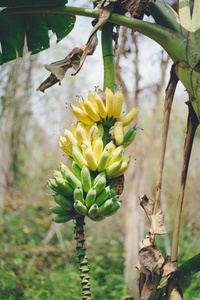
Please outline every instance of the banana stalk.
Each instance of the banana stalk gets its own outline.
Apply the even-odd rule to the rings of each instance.
[[[81,280],[82,292],[82,299],[88,300],[92,300],[91,299],[90,283],[89,280],[90,279],[89,272],[89,268],[87,258],[88,260],[88,258],[85,253],[86,251],[85,245],[84,230],[84,225],[85,225],[83,216],[79,216],[75,218],[76,223],[75,228],[75,232],[76,234],[75,239],[77,243],[76,250],[77,248],[77,253],[79,264],[80,276]]]

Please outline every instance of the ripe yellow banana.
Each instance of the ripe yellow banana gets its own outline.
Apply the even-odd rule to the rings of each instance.
[[[122,160],[124,152],[124,148],[122,144],[121,146],[118,147],[113,151],[111,156],[108,162],[108,166],[109,166],[115,162]]]
[[[123,125],[122,121],[117,121],[116,123],[115,121],[114,128],[114,136],[117,144],[122,144],[123,140]]]
[[[67,141],[76,145],[77,145],[77,140],[76,139],[70,130],[66,129],[64,131],[64,135]]]
[[[119,119],[121,117],[123,102],[123,95],[121,91],[116,91],[116,93],[114,95],[114,112],[113,117]]]
[[[73,113],[78,120],[83,123],[87,125],[91,125],[95,122],[80,108],[76,107],[75,106],[71,104],[71,106]]]
[[[88,148],[85,151],[85,160],[86,158],[88,168],[93,171],[96,171],[98,166],[97,163],[94,153],[90,147],[86,147]]]
[[[89,142],[89,133],[91,126],[83,124],[84,123],[79,123],[80,125],[83,129],[85,132],[86,138]]]
[[[106,99],[106,109],[108,117],[112,117],[114,112],[114,97],[112,91],[108,88],[107,87],[105,91]]]
[[[89,135],[90,141],[92,148],[93,148],[95,142],[98,138],[99,136],[98,127],[96,123],[94,123],[90,129]]]
[[[89,141],[85,139],[82,143],[82,151],[84,158],[85,156],[85,150],[88,148],[86,147],[90,147],[92,149],[91,145]]]
[[[104,132],[104,126],[100,123],[97,125],[98,129],[98,133],[99,137],[103,138]]]
[[[74,137],[76,138],[76,127],[77,127],[73,122],[71,125],[71,131]]]
[[[91,93],[93,92],[89,91],[88,96],[88,101],[90,101],[92,105],[93,105],[97,112],[98,108],[95,98],[95,95]]]
[[[108,150],[109,156],[109,158],[112,154],[112,153],[116,148],[115,143],[114,145],[113,141],[111,141],[105,146],[104,150]]]
[[[90,117],[93,121],[98,122],[100,120],[100,116],[98,112],[97,112],[95,108],[89,100],[85,99],[83,99],[83,105],[85,110]]]
[[[103,142],[101,137],[99,137],[94,144],[94,148],[93,149],[94,155],[98,164],[100,157],[103,150]]]
[[[72,156],[72,148],[70,144],[66,145],[64,145],[60,142],[62,141],[59,141],[59,145],[63,152],[64,151],[68,156]]]
[[[132,109],[127,115],[122,118],[121,117],[121,121],[124,127],[125,126],[126,126],[130,124],[136,117],[138,115],[139,109],[140,108],[136,107]]]
[[[83,155],[77,148],[78,147],[74,147],[77,145],[72,144],[72,156],[74,160],[81,169],[82,169],[84,165],[88,166],[87,162]]]
[[[100,97],[96,94],[95,95],[95,99],[97,107],[97,110],[99,114],[103,119],[107,117],[107,112],[106,108],[103,103],[103,102]]]
[[[86,138],[85,130],[83,128],[80,124],[79,122],[76,128],[76,132],[77,144],[81,149],[82,147],[82,143]]]

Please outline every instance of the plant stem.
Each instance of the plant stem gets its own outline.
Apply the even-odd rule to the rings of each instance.
[[[163,119],[163,123],[162,136],[160,152],[159,164],[159,168],[156,186],[155,191],[155,206],[154,213],[155,215],[160,206],[162,180],[164,165],[165,156],[166,148],[168,133],[170,117],[172,104],[176,87],[178,82],[178,79],[176,75],[173,70],[173,66],[172,66],[170,79],[168,85],[166,89],[165,103],[164,108]]]
[[[175,219],[174,226],[173,237],[172,242],[172,246],[171,261],[177,261],[178,249],[179,236],[180,228],[181,216],[183,203],[185,188],[190,157],[193,143],[196,130],[199,124],[199,122],[192,106],[192,97],[190,97],[190,101],[187,103],[189,110],[188,116],[187,133],[185,141],[184,150],[183,162],[181,176],[181,180],[178,199],[177,204]]]
[[[109,23],[107,23],[103,26],[102,30],[102,34],[101,38],[102,44],[102,51],[104,70],[104,91],[108,86],[114,93],[115,87],[115,64],[113,46],[113,24]]]
[[[91,296],[90,285],[89,281],[90,277],[88,273],[89,273],[89,268],[87,259],[89,258],[85,255],[86,247],[85,249],[84,229],[84,225],[85,225],[83,216],[79,216],[75,218],[76,222],[75,229],[76,234],[75,238],[77,242],[77,248],[76,246],[77,251],[77,255],[79,260],[79,269],[81,273],[80,278],[81,278],[82,292],[83,297],[81,298],[84,300],[92,300]]]

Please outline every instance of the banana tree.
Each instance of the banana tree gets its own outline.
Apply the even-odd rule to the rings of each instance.
[[[164,299],[166,292],[170,295],[168,299],[173,296],[181,298],[181,294],[177,288],[177,281],[179,282],[181,275],[177,270],[178,244],[181,214],[190,155],[195,132],[200,120],[200,74],[199,69],[200,54],[199,49],[200,23],[199,19],[200,11],[200,2],[195,0],[192,14],[188,0],[179,0],[179,8],[178,13],[169,5],[162,0],[153,1],[141,1],[137,4],[132,1],[120,1],[114,0],[106,1],[94,0],[94,9],[64,6],[67,1],[35,1],[28,5],[23,1],[8,1],[0,0],[0,7],[4,8],[0,13],[0,39],[2,48],[0,62],[3,63],[22,55],[25,34],[27,38],[28,49],[34,54],[46,49],[49,45],[48,40],[48,29],[53,30],[57,36],[57,41],[65,37],[73,27],[75,20],[75,15],[79,15],[98,19],[85,45],[74,49],[65,59],[45,67],[52,73],[38,89],[43,91],[62,79],[69,68],[74,68],[76,74],[81,68],[87,56],[95,51],[96,43],[96,31],[103,26],[102,35],[102,46],[104,62],[104,90],[109,86],[114,93],[115,74],[112,42],[113,24],[130,28],[143,34],[161,45],[173,61],[170,80],[166,92],[166,99],[165,104],[159,169],[156,188],[156,200],[152,202],[145,196],[141,197],[141,204],[145,211],[150,222],[150,236],[143,242],[143,246],[140,252],[140,266],[141,274],[130,287],[134,299],[150,299],[154,298]],[[188,93],[189,98],[188,105],[189,109],[188,122],[188,130],[185,145],[180,189],[177,206],[172,247],[171,259],[165,260],[161,257],[155,241],[155,234],[164,234],[163,216],[160,212],[160,196],[162,184],[162,177],[171,107],[173,98],[178,80],[182,82]],[[85,257],[83,230],[84,219],[77,221],[77,239],[79,244],[80,257]],[[169,276],[168,286],[156,293],[157,288],[162,276]],[[103,124],[105,128],[110,127],[121,120],[108,118]],[[149,22],[142,20],[144,13],[150,14],[155,22]],[[109,130],[105,130],[105,136],[101,138],[105,146],[108,141]],[[145,262],[143,254],[146,250],[150,259],[150,265]],[[81,272],[88,273],[87,267],[81,267]],[[81,266],[87,266],[87,261],[80,261]],[[84,277],[84,285],[88,283],[88,278]],[[105,102],[105,95],[101,95],[101,100]],[[132,17],[125,15],[128,10]],[[66,149],[73,155],[73,150]],[[77,209],[73,214],[73,219],[76,215]],[[30,28],[34,25],[34,33]],[[67,146],[61,141],[61,146]],[[153,265],[152,259],[156,257]],[[160,225],[155,225],[158,220]],[[86,299],[91,295],[85,295]],[[158,274],[159,269],[162,273]],[[199,271],[198,267],[195,272]]]

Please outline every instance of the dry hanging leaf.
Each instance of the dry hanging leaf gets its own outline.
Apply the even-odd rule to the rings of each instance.
[[[178,266],[177,262],[173,262],[171,261],[171,257],[169,256],[168,255],[165,259],[164,266],[163,264],[162,271],[162,277],[165,277],[176,271]]]
[[[160,276],[156,273],[155,272],[154,276],[146,280],[146,281],[142,290],[141,295],[141,300],[149,300],[153,299],[153,298],[155,294],[160,281]]]
[[[163,234],[167,234],[167,232],[165,228],[164,221],[164,215],[162,214],[157,215],[156,213],[156,215],[152,215],[151,218],[151,224],[150,233],[153,234],[161,235]]]
[[[140,280],[140,275],[138,275],[133,281],[128,284],[128,287],[130,292],[133,297],[134,300],[138,300],[142,299],[140,297],[140,290],[139,286]]]
[[[181,292],[180,292],[178,287],[176,283],[177,282],[173,282],[175,281],[171,279],[170,281],[169,279],[169,282],[167,292],[167,296],[168,294],[167,300],[182,300]]]
[[[155,200],[151,199],[149,199],[146,195],[142,195],[140,198],[140,204],[141,206],[144,210],[150,222],[151,222],[151,216],[153,213],[155,204]]]
[[[161,253],[156,244],[149,246],[142,248],[139,252],[140,260],[140,264],[144,265],[146,269],[152,273],[154,273],[159,269],[161,268],[164,262],[164,258],[163,258]]]

